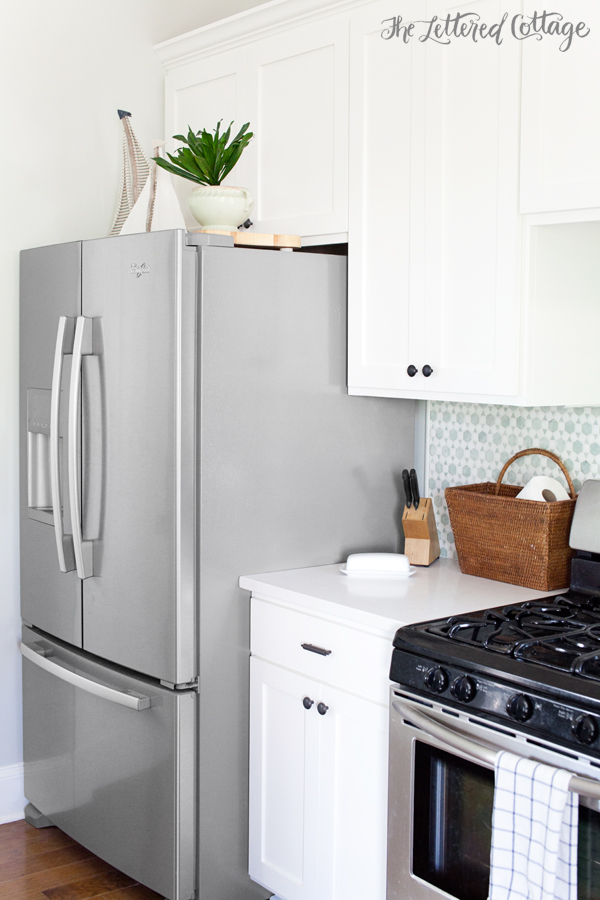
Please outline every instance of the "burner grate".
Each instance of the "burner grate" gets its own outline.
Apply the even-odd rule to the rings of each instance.
[[[426,631],[438,636],[547,667],[577,674],[600,682],[600,604],[596,598],[570,591],[563,595],[531,601],[467,615],[456,616],[442,622],[433,623]]]

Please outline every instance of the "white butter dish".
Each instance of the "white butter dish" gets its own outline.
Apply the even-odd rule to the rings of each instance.
[[[358,553],[349,555],[345,566],[340,566],[340,571],[347,576],[367,578],[406,578],[414,573],[415,568],[411,567],[407,556],[403,554],[389,553]]]

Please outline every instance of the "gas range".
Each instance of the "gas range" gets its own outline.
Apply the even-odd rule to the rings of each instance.
[[[571,588],[563,594],[404,627],[396,632],[390,679],[420,695],[442,701],[450,707],[471,710],[490,722],[511,723],[527,733],[600,757],[600,594],[589,589],[600,571],[600,561],[587,554],[574,558]]]

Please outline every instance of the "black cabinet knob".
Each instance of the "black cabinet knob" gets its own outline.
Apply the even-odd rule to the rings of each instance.
[[[455,698],[461,702],[469,703],[474,698],[477,692],[475,682],[468,676],[464,675],[456,678],[452,683],[451,688],[451,692]]]
[[[425,677],[426,686],[435,693],[442,693],[447,689],[449,681],[449,677],[446,671],[440,667],[435,667],[428,671]]]
[[[310,709],[314,703],[312,699],[307,696],[306,695],[303,699],[303,705],[306,710]]]
[[[329,708],[328,706],[321,702],[317,704],[317,707],[318,713],[323,716],[326,714]]]
[[[428,365],[425,365],[422,370],[422,374],[426,377],[428,377],[433,373],[433,369]]]
[[[509,698],[507,705],[507,711],[510,716],[517,721],[524,722],[532,717],[534,710],[533,704],[530,698],[524,694],[516,694]]]
[[[594,743],[598,736],[598,725],[596,719],[588,715],[582,715],[576,719],[573,725],[573,732],[577,740],[581,743],[588,745]]]
[[[413,377],[417,374],[418,370],[414,365],[409,365],[407,369],[407,373],[409,377]]]

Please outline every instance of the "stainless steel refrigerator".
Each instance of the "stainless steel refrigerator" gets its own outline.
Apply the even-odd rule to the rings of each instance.
[[[21,263],[21,574],[25,784],[28,820],[40,827],[53,823],[111,864],[171,900],[241,900],[266,896],[247,876],[248,596],[236,585],[240,574],[330,563],[358,550],[398,550],[400,505],[398,475],[412,460],[414,408],[410,401],[349,397],[345,389],[345,260],[342,256],[234,248],[230,238],[171,231],[64,244],[23,251]]]

